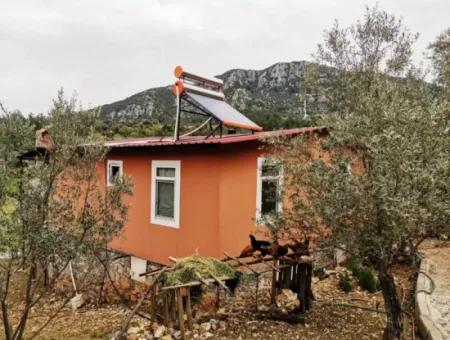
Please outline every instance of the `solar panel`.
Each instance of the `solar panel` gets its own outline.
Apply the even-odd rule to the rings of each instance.
[[[241,113],[228,104],[224,101],[217,98],[214,98],[186,91],[185,94],[189,100],[193,102],[194,105],[198,106],[207,113],[220,121],[226,126],[237,128],[242,128],[251,130],[256,131],[261,131],[262,128],[246,117]]]

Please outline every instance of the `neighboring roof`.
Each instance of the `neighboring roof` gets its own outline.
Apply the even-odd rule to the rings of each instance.
[[[209,97],[195,93],[191,93],[186,91],[187,98],[195,104],[195,106],[222,122],[225,126],[229,126],[237,128],[242,128],[251,130],[256,131],[262,131],[262,128],[238,111],[231,106],[222,99]]]
[[[108,147],[115,148],[146,147],[167,146],[189,145],[204,144],[228,144],[248,142],[257,141],[261,141],[265,139],[276,137],[293,137],[302,134],[325,131],[326,127],[306,127],[304,128],[298,128],[273,131],[258,132],[251,134],[239,134],[225,135],[221,137],[211,137],[207,138],[204,136],[192,136],[180,137],[179,141],[175,141],[169,137],[155,137],[135,138],[122,140],[108,141],[104,144]]]

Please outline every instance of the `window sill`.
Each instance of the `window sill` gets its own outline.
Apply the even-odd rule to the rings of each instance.
[[[151,220],[151,224],[153,224],[161,226],[168,227],[176,229],[179,229],[179,226],[177,222],[175,219],[160,217],[162,216],[153,216]]]

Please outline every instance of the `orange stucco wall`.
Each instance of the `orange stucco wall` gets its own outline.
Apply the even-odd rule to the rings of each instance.
[[[107,160],[123,160],[123,175],[130,176],[133,182],[134,195],[126,199],[130,207],[128,219],[121,236],[111,243],[111,247],[125,253],[159,263],[168,263],[168,256],[180,257],[188,256],[197,251],[200,255],[222,257],[224,250],[236,255],[248,242],[248,235],[255,230],[257,166],[257,157],[261,152],[258,148],[258,144],[253,142],[230,145],[209,145],[124,149],[114,149],[107,155]],[[179,160],[181,165],[180,178],[180,225],[178,229],[150,223],[151,195],[151,160]],[[101,165],[102,177],[105,178],[106,161]]]

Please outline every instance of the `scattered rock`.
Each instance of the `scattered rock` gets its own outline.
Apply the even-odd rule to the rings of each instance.
[[[266,305],[260,305],[262,306],[258,306],[258,310],[262,312],[268,312],[270,309],[270,307]]]
[[[154,338],[158,339],[162,337],[165,340],[163,336],[164,335],[166,331],[166,327],[162,325],[159,325],[154,331],[154,335],[153,333]],[[169,334],[170,338],[172,337]]]
[[[209,324],[210,322],[211,328],[212,330],[216,330],[217,328],[218,323],[217,320],[213,319],[210,319]]]
[[[140,328],[138,327],[131,327],[127,330],[127,334],[130,335],[134,335],[139,333],[140,332]]]
[[[210,331],[211,329],[211,323],[209,322],[205,322],[201,324],[200,325],[200,330],[199,328],[200,334],[203,334]]]
[[[210,338],[214,336],[215,335],[209,332],[205,332],[202,336],[204,338]]]
[[[287,289],[282,289],[280,294],[278,294],[276,298],[276,302],[278,307],[287,311],[291,311],[298,307],[299,305],[299,301],[297,297],[297,294],[293,293],[291,290]]]
[[[171,335],[167,334],[168,335],[164,335],[161,339],[162,340],[172,340],[173,339]]]
[[[216,313],[218,315],[223,316],[221,315],[226,315],[226,311],[225,308],[219,308]]]

